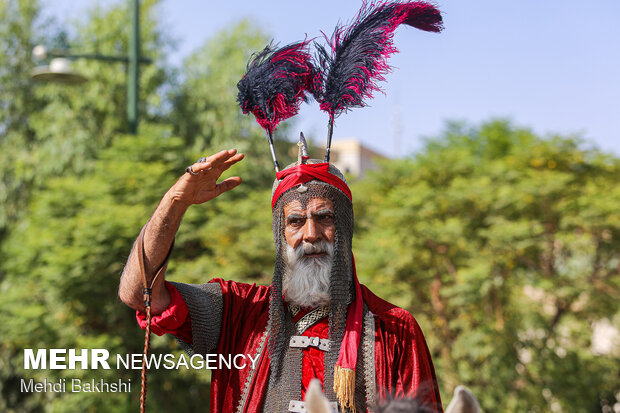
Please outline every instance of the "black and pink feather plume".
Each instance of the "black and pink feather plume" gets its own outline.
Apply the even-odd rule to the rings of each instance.
[[[422,1],[404,2],[395,1],[387,2],[373,2],[363,4],[362,8],[352,23],[347,26],[338,26],[329,40],[329,50],[320,45],[316,45],[318,52],[318,68],[320,76],[314,86],[314,95],[322,110],[327,112],[331,119],[351,108],[365,106],[365,99],[371,98],[374,91],[380,90],[377,84],[390,69],[386,59],[397,51],[393,43],[394,32],[399,25],[404,24],[426,31],[438,32],[442,30],[442,16],[435,6]]]
[[[298,113],[300,104],[307,100],[307,93],[313,95],[320,105],[320,109],[329,114],[327,145],[325,161],[329,163],[331,142],[335,117],[352,108],[366,106],[365,100],[371,98],[374,92],[380,90],[377,83],[384,80],[384,75],[391,70],[386,60],[397,51],[393,43],[394,32],[402,23],[425,31],[438,32],[442,30],[442,18],[438,8],[424,1],[364,1],[357,17],[347,26],[338,25],[330,39],[326,37],[329,44],[327,48],[314,42],[317,52],[316,65],[308,51],[308,40],[276,49],[270,45],[254,57],[248,65],[247,73],[238,84],[238,101],[244,113],[252,112],[258,122],[267,132],[276,171],[279,170],[272,139],[272,134],[280,122]]]
[[[237,86],[239,91],[237,99],[244,113],[250,112],[254,114],[258,123],[271,135],[280,122],[298,113],[300,104],[306,100],[306,91],[312,90],[313,78],[315,74],[312,58],[308,52],[308,42],[304,41],[279,48],[270,45],[253,57],[248,65],[246,73]]]

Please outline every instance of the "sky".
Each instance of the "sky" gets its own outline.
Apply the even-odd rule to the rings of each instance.
[[[526,127],[543,136],[577,134],[604,151],[620,155],[620,26],[620,1],[616,0],[511,0],[436,0],[443,14],[445,30],[440,34],[424,32],[402,25],[395,34],[395,44],[400,51],[389,60],[393,70],[382,85],[385,94],[377,93],[367,107],[353,110],[336,118],[334,140],[356,137],[368,146],[387,156],[410,155],[421,148],[425,138],[439,135],[448,121],[463,121],[473,125],[495,118],[509,119],[517,126]],[[252,18],[274,40],[282,44],[331,33],[339,21],[348,22],[361,6],[361,0],[316,0],[304,2],[288,0],[230,0],[214,2],[203,0],[162,0],[157,15],[167,32],[179,42],[169,61],[176,65],[202,45],[215,33],[244,18]],[[44,0],[43,5],[61,22],[79,19],[90,6],[115,3],[119,0]],[[327,115],[320,111],[316,102],[303,105],[294,128],[319,140],[327,134]]]

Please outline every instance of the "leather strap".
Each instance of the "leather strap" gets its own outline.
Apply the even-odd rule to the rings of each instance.
[[[151,319],[151,306],[152,288],[156,280],[164,271],[168,260],[171,254],[174,244],[174,240],[163,263],[157,271],[155,276],[149,285],[147,280],[144,261],[144,239],[145,225],[140,232],[137,242],[139,267],[141,276],[143,283],[143,296],[145,308],[146,320],[145,336],[144,345],[141,378],[140,409],[140,413],[146,413],[147,377],[147,367],[146,362],[148,359],[150,349]]]

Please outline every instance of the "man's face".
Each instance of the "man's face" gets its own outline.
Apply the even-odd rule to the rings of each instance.
[[[333,202],[329,199],[325,198],[316,198],[308,201],[306,209],[303,209],[301,202],[295,200],[291,202],[284,207],[285,230],[285,238],[289,246],[296,248],[303,242],[314,244],[319,241],[326,241],[333,244],[335,231]]]

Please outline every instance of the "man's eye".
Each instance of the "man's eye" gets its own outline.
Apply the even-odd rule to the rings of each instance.
[[[318,217],[318,219],[320,222],[327,223],[332,222],[334,217],[332,216],[334,215],[322,215]]]
[[[300,218],[292,218],[288,220],[288,224],[291,226],[296,227],[303,225],[304,220]]]

